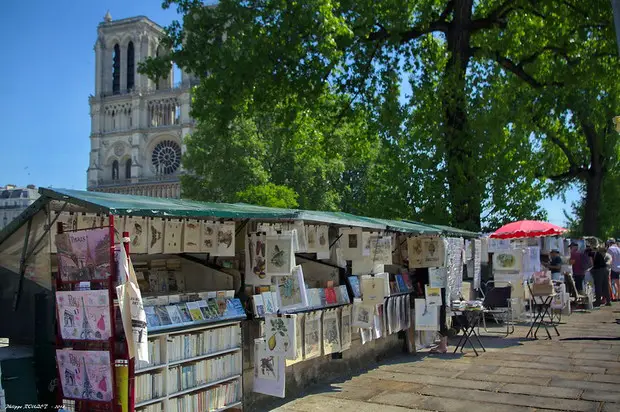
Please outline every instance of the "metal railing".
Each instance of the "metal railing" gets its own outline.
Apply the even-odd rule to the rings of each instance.
[[[182,173],[175,174],[169,175],[164,175],[145,177],[138,177],[127,179],[126,178],[120,179],[99,179],[95,185],[92,185],[92,187],[101,187],[124,186],[155,183],[173,183],[179,181]]]

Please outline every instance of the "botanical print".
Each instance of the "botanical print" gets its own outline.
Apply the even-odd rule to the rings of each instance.
[[[57,364],[64,398],[69,399],[94,400],[97,401],[109,401],[113,399],[112,369],[109,351],[83,351],[64,349],[56,351]]]
[[[285,392],[285,360],[283,356],[279,356],[272,353],[267,349],[267,343],[264,338],[254,339],[254,368],[253,391],[259,393],[277,397],[284,398]]]
[[[304,344],[303,340],[304,336],[304,332],[305,314],[296,314],[296,358],[293,360],[286,360],[286,365],[287,367],[294,364],[298,363],[304,360]]]
[[[278,305],[281,311],[302,308],[308,306],[307,298],[305,289],[303,273],[301,265],[293,267],[292,275],[276,276],[272,277],[272,281],[277,285]]]
[[[267,351],[272,354],[283,356],[288,359],[296,359],[296,331],[296,315],[281,315],[275,316],[270,314],[266,314],[265,319],[265,333],[267,341]]]
[[[511,251],[506,251],[495,253],[493,256],[493,269],[497,271],[513,271],[517,272],[521,270],[521,262],[522,250],[513,250]]]
[[[339,324],[338,311],[336,310],[327,310],[323,312],[323,349],[324,355],[340,352],[341,348]]]
[[[342,307],[341,312],[341,329],[340,327],[341,335],[341,350],[345,350],[350,348],[351,344],[351,305],[346,306]]]
[[[415,299],[414,303],[415,305],[415,331],[435,331],[439,330],[439,316],[438,305],[427,305],[425,299]]]
[[[307,248],[307,252],[310,253],[316,253],[318,248],[317,226],[313,225],[307,225],[306,228]]]
[[[354,302],[352,312],[353,310],[353,315],[352,326],[363,328],[371,328],[373,321],[374,309],[374,305],[366,305],[359,302]]]
[[[228,221],[219,224],[217,234],[217,246],[216,256],[226,256],[230,257],[235,255],[235,221]]]
[[[200,241],[201,225],[199,220],[189,219],[184,221],[183,236],[183,251],[189,253],[196,253],[200,252]]]
[[[271,314],[276,313],[275,304],[274,306],[273,294],[269,291],[267,292],[263,292],[261,293],[263,300],[265,314]]]
[[[292,269],[294,260],[293,251],[293,245],[292,234],[281,234],[283,235],[271,236],[266,236],[266,272],[270,275],[286,275],[290,274]]]
[[[202,221],[201,228],[200,248],[200,252],[205,253],[215,254],[217,251],[217,237],[218,233],[219,223],[210,221]]]
[[[320,356],[322,352],[321,346],[322,340],[322,333],[321,312],[319,311],[305,314],[304,329],[304,356],[306,360]]]
[[[340,228],[340,246],[345,260],[352,260],[359,259],[362,255],[362,228]]]
[[[110,233],[108,228],[95,229],[63,233],[56,236],[56,243],[60,276],[62,281],[86,281],[96,279],[104,279],[110,276]]]
[[[429,268],[429,282],[431,288],[446,288],[447,282],[448,268]]]
[[[317,258],[320,259],[330,259],[329,229],[330,228],[326,225],[320,225],[316,226],[317,238],[316,236],[317,242],[316,248]]]
[[[164,229],[164,248],[163,253],[168,254],[175,254],[181,252],[183,221],[179,219],[166,219]]]
[[[425,285],[426,303],[429,305],[440,305],[442,304],[441,293],[441,288],[435,288],[428,286],[430,285]]]
[[[163,253],[164,249],[164,238],[163,234],[164,230],[164,221],[160,218],[150,218],[149,221],[147,252],[150,254],[159,254]]]
[[[125,220],[124,231],[128,232],[130,237],[130,253],[141,254],[147,253],[148,245],[148,234],[149,220],[145,217],[131,217],[127,216]]]
[[[266,263],[265,254],[266,250],[265,235],[261,233],[251,233],[246,238],[245,252],[246,260],[246,265],[245,269],[246,277],[246,284],[259,285],[267,285],[271,284],[270,276],[267,275],[266,270]]]
[[[62,339],[81,340],[108,340],[111,334],[109,298],[107,289],[105,290],[83,291],[60,291],[56,292],[56,301]]]
[[[370,257],[374,263],[387,264],[393,264],[392,253],[392,240],[391,236],[373,236],[369,238],[370,253]]]

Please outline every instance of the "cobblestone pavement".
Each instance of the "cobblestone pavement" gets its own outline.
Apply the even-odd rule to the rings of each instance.
[[[527,327],[519,325],[513,335],[505,338],[498,334],[482,338],[488,351],[477,358],[470,349],[458,355],[432,355],[422,352],[415,355],[403,355],[382,363],[376,368],[344,381],[314,388],[309,395],[293,400],[273,410],[279,412],[315,412],[328,411],[351,412],[398,412],[413,411],[478,412],[565,411],[620,412],[620,325],[615,320],[620,317],[620,304],[587,313],[577,312],[562,319],[559,338],[554,335],[553,340],[526,340]],[[591,340],[595,337],[608,339]]]

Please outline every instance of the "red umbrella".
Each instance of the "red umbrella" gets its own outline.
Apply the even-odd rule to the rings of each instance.
[[[506,224],[490,235],[491,238],[506,239],[511,239],[535,237],[560,235],[568,230],[558,226],[547,222],[526,220]]]

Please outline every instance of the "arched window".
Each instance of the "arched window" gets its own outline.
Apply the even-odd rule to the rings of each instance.
[[[112,164],[112,180],[118,180],[119,178],[119,162],[116,160],[114,160]]]
[[[134,53],[134,47],[133,42],[129,42],[127,50],[127,90],[130,91],[134,86],[135,80]]]
[[[131,179],[131,173],[132,161],[133,160],[129,159],[126,161],[125,168],[125,175],[126,179]]]
[[[113,64],[113,94],[120,94],[120,73],[121,57],[120,48],[118,44],[114,45]]]

